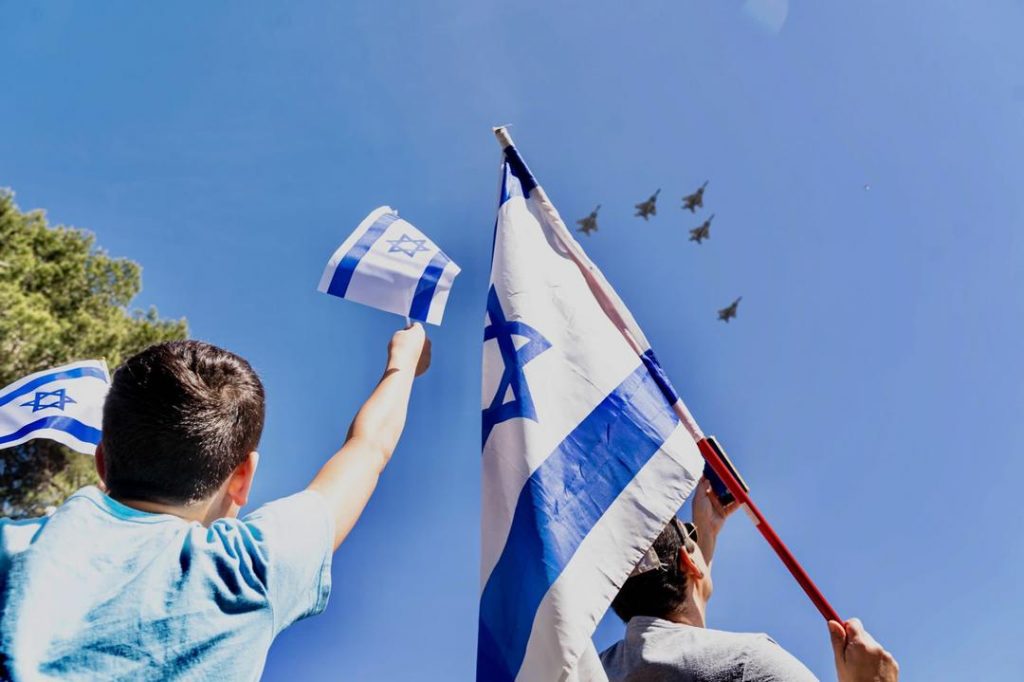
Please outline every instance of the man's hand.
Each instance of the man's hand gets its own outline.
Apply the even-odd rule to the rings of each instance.
[[[698,482],[693,502],[693,522],[698,528],[698,532],[702,534],[707,533],[715,536],[720,532],[726,519],[740,506],[734,503],[725,508],[714,494],[710,483],[706,477],[702,477]]]
[[[388,347],[388,357],[387,370],[393,370],[414,369],[417,377],[423,374],[429,367],[431,359],[431,345],[423,327],[418,321],[408,327],[398,331],[393,335]]]
[[[828,625],[832,645],[834,650],[838,682],[897,682],[899,667],[894,657],[879,644],[865,629],[859,619],[853,618],[842,624],[829,620]]]
[[[734,503],[725,508],[714,494],[710,482],[703,476],[698,482],[694,496],[692,506],[693,522],[697,529],[698,535],[698,544],[706,562],[710,567],[717,537],[729,515],[735,512],[739,505]]]

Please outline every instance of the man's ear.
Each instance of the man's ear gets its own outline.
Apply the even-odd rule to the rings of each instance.
[[[258,452],[252,451],[236,468],[229,478],[226,493],[233,503],[239,507],[243,507],[247,504],[259,458]]]
[[[702,568],[696,564],[691,554],[687,551],[685,547],[680,547],[679,554],[679,569],[688,577],[696,581],[704,579],[704,572]]]
[[[97,445],[94,455],[96,471],[100,479],[105,482],[106,467],[105,456],[102,440]]]

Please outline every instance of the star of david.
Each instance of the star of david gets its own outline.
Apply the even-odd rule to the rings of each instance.
[[[502,422],[516,418],[526,418],[537,421],[536,412],[524,372],[525,365],[549,348],[552,344],[535,329],[524,322],[506,320],[493,285],[488,292],[487,312],[490,322],[484,329],[484,341],[496,340],[504,368],[494,397],[489,406],[482,411],[483,439],[485,444],[493,427]],[[526,342],[517,348],[513,336],[525,338]],[[505,397],[511,391],[512,399],[506,402]]]
[[[66,389],[62,388],[54,391],[37,391],[34,396],[33,400],[21,404],[20,406],[27,407],[32,407],[33,413],[45,409],[54,408],[63,411],[66,404],[75,404],[77,401],[66,395]],[[54,398],[54,401],[47,403],[42,402],[48,398]]]
[[[426,239],[413,239],[407,234],[403,233],[399,239],[391,240],[387,240],[390,245],[388,253],[400,252],[412,258],[419,252],[425,252],[431,250],[425,246]],[[410,243],[413,246],[405,246]]]

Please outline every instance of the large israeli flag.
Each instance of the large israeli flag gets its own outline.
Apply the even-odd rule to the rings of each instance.
[[[372,211],[332,255],[323,273],[318,287],[319,291],[424,322],[440,325],[452,284],[460,269],[443,251],[412,224],[398,217],[398,213],[386,205]]]
[[[0,448],[11,447],[35,438],[50,438],[84,454],[93,454],[100,439],[103,405],[111,380],[105,363],[100,360],[89,360],[74,363],[39,372],[25,377],[0,390]]]
[[[692,435],[683,427],[673,409],[674,393],[627,310],[570,234],[511,143],[505,150],[484,333],[483,360],[482,590],[480,606],[477,679],[481,682],[606,679],[590,637],[627,575],[693,489],[704,465]]]

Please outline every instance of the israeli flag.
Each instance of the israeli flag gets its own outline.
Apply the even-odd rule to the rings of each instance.
[[[319,291],[424,322],[440,325],[452,284],[460,269],[443,251],[412,224],[398,217],[397,211],[383,205],[372,212],[333,254],[323,273],[318,287]]]
[[[477,680],[490,682],[606,679],[591,638],[595,628],[628,575],[696,485],[704,465],[693,437],[674,411],[675,394],[627,310],[572,236],[510,142],[505,151],[484,331],[482,405],[482,547]]]
[[[34,438],[50,438],[84,454],[94,454],[96,446],[100,442],[103,406],[110,382],[107,366],[102,360],[88,360],[70,364],[29,375],[0,390],[0,448],[13,447]]]

